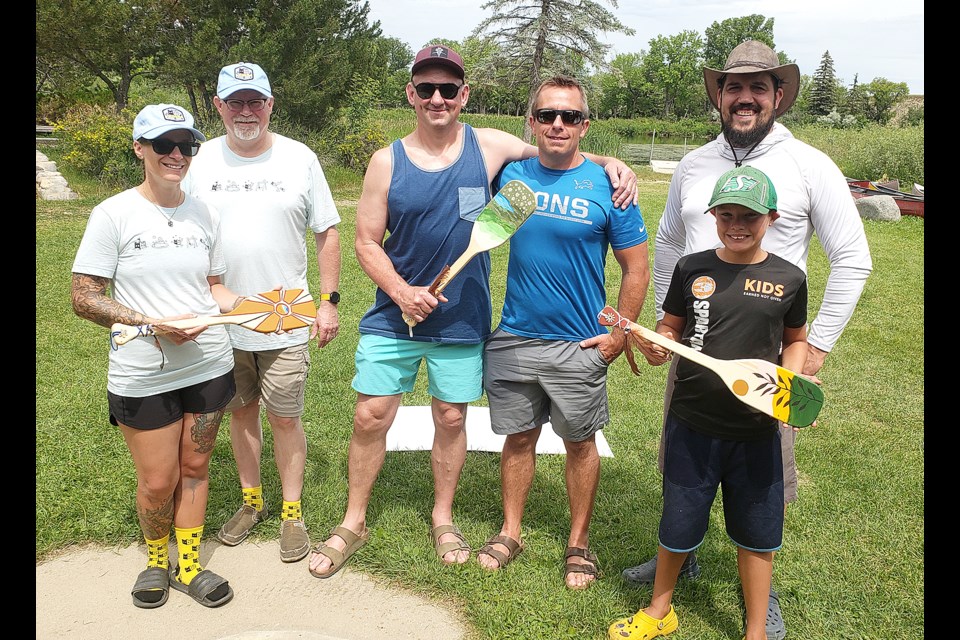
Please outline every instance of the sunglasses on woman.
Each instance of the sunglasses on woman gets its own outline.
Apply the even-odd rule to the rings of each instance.
[[[554,123],[558,114],[561,118],[562,122],[566,125],[577,125],[584,121],[584,114],[578,110],[566,110],[544,109],[538,109],[534,114],[537,121],[542,124],[550,124]]]
[[[200,143],[195,140],[191,141],[175,142],[171,140],[163,138],[158,138],[151,140],[143,140],[140,142],[145,142],[149,144],[158,155],[167,155],[173,152],[173,148],[178,148],[183,156],[191,157],[196,156],[200,147]]]
[[[446,100],[454,99],[464,84],[446,83],[439,84],[426,82],[415,85],[415,89],[418,96],[422,99],[428,99],[432,98],[436,90],[439,90],[442,98]]]

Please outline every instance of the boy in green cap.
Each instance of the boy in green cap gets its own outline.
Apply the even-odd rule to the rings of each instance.
[[[608,637],[613,640],[648,639],[672,633],[679,625],[671,600],[681,566],[688,554],[703,543],[717,487],[722,487],[726,531],[738,550],[738,566],[746,609],[746,640],[766,640],[765,619],[774,552],[781,549],[784,511],[783,478],[778,421],[738,401],[716,373],[685,359],[678,362],[678,376],[666,419],[668,439],[663,475],[663,509],[660,525],[656,575],[650,606],[609,626]],[[656,325],[657,332],[719,359],[760,358],[800,372],[806,356],[807,278],[800,268],[760,248],[767,228],[777,220],[777,194],[767,175],[755,168],[743,165],[719,177],[706,211],[714,216],[722,247],[684,256],[678,261],[663,305],[664,317]],[[669,360],[669,352],[641,339],[641,346],[650,365],[661,365]]]

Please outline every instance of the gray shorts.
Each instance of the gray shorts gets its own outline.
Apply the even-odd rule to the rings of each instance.
[[[798,479],[795,455],[795,443],[797,432],[790,428],[782,428],[781,422],[780,442],[783,470],[784,504],[798,501]],[[664,405],[664,426],[661,435],[658,459],[658,465],[662,474],[664,468],[665,442],[666,436],[665,423],[676,379],[678,357],[674,357],[669,366],[669,371],[666,382]]]
[[[520,337],[497,329],[486,342],[484,353],[484,385],[488,398],[492,430],[499,435],[516,434],[540,427],[549,421],[555,433],[565,441],[578,442],[588,439],[610,422],[606,383],[608,364],[597,348],[582,349],[577,342]]]
[[[259,400],[268,411],[276,416],[293,418],[301,416],[304,410],[305,387],[310,364],[309,343],[281,349],[251,352],[234,349],[235,368],[234,375],[237,390],[235,395],[225,410],[229,412],[239,409]]]

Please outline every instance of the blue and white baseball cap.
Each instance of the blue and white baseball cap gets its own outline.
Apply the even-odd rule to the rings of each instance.
[[[197,141],[203,142],[207,139],[199,130],[194,127],[194,117],[185,109],[175,104],[155,104],[144,107],[135,118],[133,126],[133,139],[138,140],[142,138],[150,140],[154,139],[169,131],[181,129],[190,131]]]
[[[269,80],[264,70],[259,65],[252,63],[241,62],[225,66],[220,71],[217,88],[217,96],[223,101],[235,92],[245,89],[253,89],[268,98],[273,97]]]

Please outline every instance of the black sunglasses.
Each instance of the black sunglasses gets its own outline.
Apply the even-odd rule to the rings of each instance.
[[[171,140],[162,138],[142,140],[150,145],[157,154],[166,155],[172,153],[174,148],[178,148],[183,156],[191,157],[196,156],[200,147],[200,142],[194,141],[175,142]]]
[[[559,115],[563,123],[567,125],[577,125],[584,121],[584,114],[578,110],[566,110],[544,109],[539,109],[533,113],[537,121],[542,124],[551,124],[555,122],[557,116]]]
[[[415,85],[415,89],[418,96],[422,99],[429,99],[433,97],[435,91],[439,90],[442,98],[446,100],[454,99],[464,85],[463,84],[447,83],[438,84],[425,82]]]

